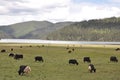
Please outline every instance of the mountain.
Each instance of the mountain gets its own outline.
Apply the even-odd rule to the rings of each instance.
[[[99,19],[90,20],[86,21],[76,22],[61,29],[53,32],[48,35],[48,38],[52,40],[63,40],[78,41],[120,41],[120,18],[112,17],[111,18]]]
[[[110,17],[112,18],[98,19],[94,19],[86,21],[76,22],[65,22],[53,23],[46,21],[31,21],[19,23],[14,24],[6,26],[0,26],[0,38],[7,38],[28,39],[41,39],[58,40],[62,40],[79,41],[120,41],[120,17]]]
[[[12,29],[8,26],[0,26],[0,38],[14,38],[13,34],[12,36],[13,29]]]
[[[27,22],[19,23],[11,25],[10,26],[14,31],[12,35],[14,35],[14,37],[19,38],[40,38],[43,34],[47,33],[47,29],[50,27],[53,27],[55,25],[53,23],[46,21],[31,21]],[[38,37],[35,35],[40,35]]]
[[[30,39],[34,39],[32,38],[37,39],[46,39],[46,37],[49,33],[57,30],[63,28],[63,27],[68,25],[72,23],[73,22],[65,22],[53,23],[46,21],[30,21],[26,22],[18,23],[6,26],[0,26],[0,38],[20,38],[25,39],[23,38]]]

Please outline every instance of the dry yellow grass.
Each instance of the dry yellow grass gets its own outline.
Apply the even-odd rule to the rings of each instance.
[[[102,48],[120,48],[120,45],[108,45],[98,44],[100,45],[94,44],[37,44],[35,43],[31,44],[33,43],[27,44],[29,43],[0,43],[0,46],[31,46],[29,45],[34,46],[43,46],[41,45],[47,46],[51,46],[64,47],[89,47]]]

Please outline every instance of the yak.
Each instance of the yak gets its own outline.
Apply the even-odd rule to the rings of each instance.
[[[91,63],[90,57],[84,57],[83,60],[85,62]]]
[[[1,52],[6,52],[6,50],[4,49],[2,49]]]
[[[76,59],[70,59],[69,62],[69,64],[74,64],[78,65],[79,64]]]
[[[30,66],[25,65],[21,65],[19,68],[18,73],[19,75],[28,74],[31,70]]]
[[[41,56],[36,56],[35,59],[35,61],[40,61],[44,62],[43,57]]]
[[[15,54],[11,53],[10,52],[9,57],[14,57],[14,55]]]
[[[14,59],[19,60],[19,59],[23,59],[23,55],[21,54],[16,54],[14,57]]]
[[[118,60],[116,56],[111,56],[110,59],[111,62],[118,62]]]
[[[96,69],[93,64],[89,64],[88,66],[88,70],[91,72],[89,73],[96,72]]]

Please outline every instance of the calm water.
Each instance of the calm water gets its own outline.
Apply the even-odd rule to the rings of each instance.
[[[46,40],[32,39],[2,39],[1,38],[0,43],[39,43],[50,44],[54,43],[55,44],[119,44],[120,46],[120,42],[103,42],[89,41],[59,41],[55,40],[57,41],[51,40]]]

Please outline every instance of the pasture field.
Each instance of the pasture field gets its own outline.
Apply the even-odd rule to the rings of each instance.
[[[2,53],[1,51],[0,54],[0,80],[120,80],[120,51],[115,51],[115,48],[95,47],[75,47],[74,48],[75,50],[70,53],[68,53],[68,50],[71,50],[73,47],[71,47],[68,49],[65,48],[67,47],[59,46],[46,46],[35,44],[0,44],[0,50],[5,49],[6,49],[6,52]],[[96,73],[91,73],[88,71],[88,67],[89,63],[84,63],[82,58],[86,56],[88,56],[90,57],[92,62],[95,66],[97,70]],[[30,74],[21,76],[17,73],[18,70],[20,65],[28,65],[30,66],[32,71],[31,70]],[[8,53],[23,54],[24,58],[21,60],[15,60],[14,58],[7,56],[10,54]],[[43,63],[41,62],[35,62],[34,57],[39,55],[43,57],[44,61]],[[68,60],[73,58],[77,60],[79,64],[80,65],[73,65],[68,63]],[[109,61],[110,56],[116,56],[118,59],[118,63],[112,62]],[[13,51],[11,51],[11,48],[13,48]]]

